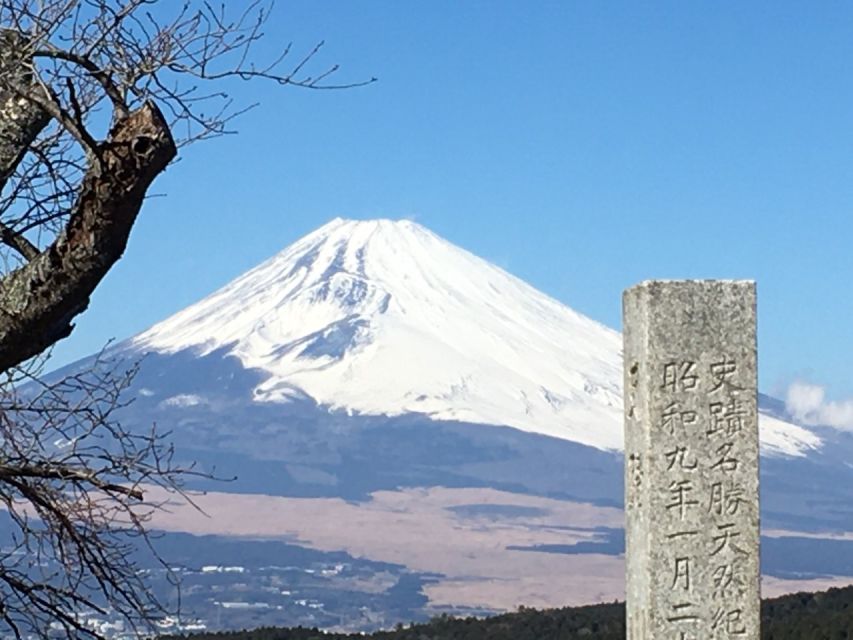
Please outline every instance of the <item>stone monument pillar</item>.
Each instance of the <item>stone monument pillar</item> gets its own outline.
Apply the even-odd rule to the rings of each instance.
[[[627,640],[759,640],[760,633],[757,384],[756,365],[756,302],[754,281],[646,281],[625,291],[623,299],[626,512]]]

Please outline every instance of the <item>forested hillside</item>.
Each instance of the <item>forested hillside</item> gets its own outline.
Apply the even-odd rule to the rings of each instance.
[[[198,634],[191,636],[194,640],[337,640],[373,638],[379,640],[576,640],[625,640],[624,605],[619,603],[547,610],[523,609],[517,612],[484,619],[439,617],[428,623],[391,631],[380,632],[367,636],[359,634],[326,634],[316,629],[261,629],[241,632]],[[764,601],[762,605],[762,638],[766,640],[830,640],[853,639],[853,586],[816,593],[801,593]],[[180,636],[170,636],[162,640],[174,639]]]

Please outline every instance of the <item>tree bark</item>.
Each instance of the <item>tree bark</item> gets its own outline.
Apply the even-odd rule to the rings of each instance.
[[[0,32],[0,193],[3,190],[8,180],[36,138],[50,121],[50,116],[39,106],[23,97],[35,88],[31,65],[26,58],[26,40],[20,33],[3,28]]]
[[[142,204],[146,191],[156,176],[161,173],[177,153],[167,122],[154,103],[147,103],[115,124],[108,137],[98,148],[99,161],[92,161],[83,180],[79,194],[66,226],[53,243],[27,264],[11,272],[0,281],[0,371],[5,371],[40,353],[58,340],[69,335],[73,328],[72,319],[88,307],[90,295],[115,262],[122,256],[131,230]]]

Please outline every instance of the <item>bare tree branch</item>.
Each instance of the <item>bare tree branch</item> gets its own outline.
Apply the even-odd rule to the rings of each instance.
[[[33,58],[45,57],[68,61],[81,67],[99,83],[110,100],[118,116],[122,118],[129,116],[129,111],[121,90],[106,71],[102,69],[90,59],[84,56],[49,45],[44,49],[35,50],[32,54]]]
[[[14,232],[4,224],[0,223],[0,241],[12,248],[24,257],[28,261],[35,259],[40,253],[39,249],[23,235]]]
[[[144,582],[133,557],[141,544],[148,548],[147,522],[153,512],[164,507],[163,499],[149,500],[146,487],[161,487],[170,495],[186,496],[182,482],[196,471],[173,464],[173,450],[165,439],[167,434],[129,432],[113,417],[126,403],[121,397],[131,383],[137,367],[122,370],[119,363],[99,358],[90,367],[49,384],[25,369],[14,370],[19,378],[31,381],[22,391],[0,387],[0,505],[18,533],[0,557],[0,626],[24,636],[48,637],[50,627],[61,629],[68,637],[100,638],[99,630],[88,627],[79,613],[87,609],[120,615],[134,628],[144,631],[169,609],[157,600]]]

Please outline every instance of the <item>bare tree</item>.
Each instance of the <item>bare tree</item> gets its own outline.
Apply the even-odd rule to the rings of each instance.
[[[26,393],[17,393],[12,385],[4,385],[0,398],[0,442],[4,443],[0,464],[0,497],[12,532],[2,537],[0,556],[0,632],[11,632],[17,637],[100,637],[100,631],[87,623],[95,613],[124,619],[132,628],[142,631],[172,609],[156,598],[134,560],[141,546],[149,548],[172,580],[176,578],[150,545],[147,521],[153,511],[164,505],[146,497],[154,486],[162,488],[187,500],[182,481],[194,470],[173,464],[173,451],[165,436],[153,429],[147,433],[130,433],[115,420],[115,412],[127,402],[121,398],[133,378],[134,368],[122,369],[120,363],[99,360],[89,368],[49,384],[24,374],[30,383]]]
[[[79,615],[86,609],[117,611],[131,625],[144,627],[165,610],[147,588],[128,552],[137,539],[147,540],[146,515],[161,505],[146,499],[145,487],[155,485],[181,493],[183,478],[193,470],[174,466],[170,447],[159,433],[130,434],[114,418],[132,374],[98,362],[89,370],[48,386],[36,378],[46,350],[73,330],[73,319],[88,306],[90,295],[123,252],[150,185],[185,145],[230,132],[230,121],[247,107],[234,104],[225,90],[236,81],[256,79],[311,89],[347,88],[370,83],[334,84],[335,65],[311,74],[322,43],[295,58],[289,45],[265,65],[253,63],[253,46],[262,37],[270,7],[259,2],[227,2],[245,8],[231,17],[222,6],[188,0],[0,0],[0,376],[0,499],[13,529],[0,554],[0,631],[19,636],[101,637]]]

